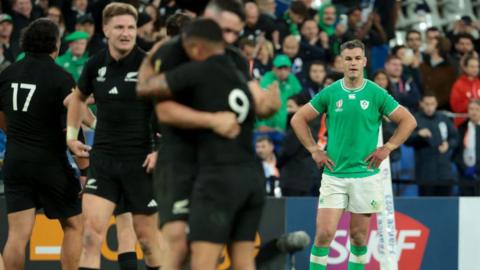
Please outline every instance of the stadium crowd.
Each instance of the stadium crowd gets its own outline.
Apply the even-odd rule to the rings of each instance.
[[[274,0],[244,1],[246,20],[244,30],[222,29],[238,37],[236,45],[248,60],[250,73],[264,89],[276,81],[280,87],[281,108],[274,116],[256,122],[253,142],[258,156],[263,161],[267,192],[273,196],[308,196],[317,194],[321,176],[309,154],[302,146],[289,126],[291,116],[321,90],[342,76],[342,64],[338,48],[344,41],[359,39],[366,44],[369,61],[364,71],[368,78],[383,87],[402,105],[416,115],[418,126],[409,140],[391,155],[392,175],[395,180],[404,177],[408,161],[414,151],[414,174],[407,176],[419,183],[419,195],[474,195],[479,193],[469,185],[452,188],[453,181],[462,180],[480,183],[480,146],[480,84],[478,59],[480,22],[471,15],[465,15],[448,25],[430,27],[421,31],[418,27],[398,32],[396,25],[398,14],[402,12],[401,1],[322,1],[300,0],[292,1],[289,6],[277,6]],[[58,25],[62,39],[60,54],[56,61],[77,80],[90,56],[106,45],[101,19],[102,10],[111,1],[14,0],[1,2],[0,30],[0,71],[23,56],[19,44],[20,33],[31,22],[40,17],[47,17]],[[150,50],[154,44],[167,37],[166,24],[180,24],[199,13],[206,1],[153,0],[149,1],[127,1],[139,9],[137,44],[145,51]],[[325,119],[319,118],[312,126],[321,146],[326,147],[326,133]],[[393,134],[394,124],[385,119],[383,127],[386,139]],[[445,185],[427,185],[445,181]]]

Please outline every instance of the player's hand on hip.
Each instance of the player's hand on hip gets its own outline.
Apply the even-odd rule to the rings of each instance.
[[[147,173],[151,173],[154,171],[156,164],[158,153],[158,151],[154,151],[146,156],[146,158],[142,166],[143,167],[145,168]]]
[[[83,158],[89,157],[89,151],[91,150],[91,146],[84,144],[81,141],[77,140],[67,140],[67,145],[70,150],[75,156]]]
[[[232,139],[236,138],[239,134],[241,129],[238,123],[237,117],[235,113],[231,112],[215,112],[214,116],[211,129],[220,136]]]
[[[307,149],[310,151],[312,158],[315,162],[318,167],[326,166],[330,171],[333,171],[333,169],[336,165],[335,164],[330,158],[325,151],[321,150],[319,146],[317,145],[316,145],[310,149]]]
[[[380,146],[382,147],[379,147],[364,160],[364,161],[368,163],[368,169],[373,168],[378,168],[383,160],[384,160],[390,155],[391,151],[390,149],[385,146]]]

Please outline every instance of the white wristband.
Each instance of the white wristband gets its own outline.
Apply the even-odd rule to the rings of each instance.
[[[72,140],[76,140],[78,139],[79,129],[71,126],[67,126],[66,139],[67,141]]]

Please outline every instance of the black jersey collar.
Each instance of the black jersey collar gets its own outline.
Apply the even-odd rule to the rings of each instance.
[[[51,54],[43,53],[39,53],[27,52],[26,51],[25,56],[29,58],[33,58],[45,60],[49,60],[54,61],[54,59],[49,55]]]
[[[106,50],[106,65],[121,65],[125,63],[127,64],[131,62],[135,59],[135,56],[140,50],[136,44],[129,54],[125,57],[117,61],[111,55],[108,48]]]

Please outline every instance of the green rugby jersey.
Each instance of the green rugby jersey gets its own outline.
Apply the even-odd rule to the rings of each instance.
[[[399,105],[397,101],[382,88],[370,80],[365,79],[361,87],[354,89],[346,89],[343,79],[340,79],[318,93],[310,102],[311,106],[319,113],[326,113],[326,121],[328,133],[327,150],[327,154],[336,165],[332,171],[325,167],[324,174],[342,178],[355,178],[371,176],[379,172],[379,169],[368,169],[368,164],[363,160],[377,148],[378,133],[383,115],[389,116]]]

